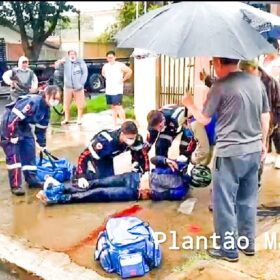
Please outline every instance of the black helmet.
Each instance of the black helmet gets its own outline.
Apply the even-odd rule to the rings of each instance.
[[[190,185],[197,188],[202,187],[206,187],[211,183],[212,177],[210,168],[204,165],[199,165],[201,164],[194,166],[192,170],[191,171],[191,180]]]

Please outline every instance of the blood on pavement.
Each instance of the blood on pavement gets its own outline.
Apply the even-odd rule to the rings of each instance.
[[[131,216],[142,210],[142,207],[138,205],[134,205],[120,211],[115,213],[115,214],[109,216],[103,224],[96,228],[91,232],[89,234],[87,237],[81,240],[76,244],[65,250],[63,250],[64,252],[69,253],[74,251],[80,248],[85,245],[92,245],[93,241],[97,239],[100,232],[104,231],[106,227],[106,224],[109,218],[116,218],[120,217]]]

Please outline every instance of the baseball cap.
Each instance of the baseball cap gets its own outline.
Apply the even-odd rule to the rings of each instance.
[[[239,68],[242,69],[249,67],[258,67],[258,60],[259,59],[255,58],[251,60],[240,60],[239,64]]]

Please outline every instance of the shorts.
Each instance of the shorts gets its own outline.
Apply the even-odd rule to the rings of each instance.
[[[64,88],[64,94],[63,99],[64,97],[63,103],[64,101],[64,106],[68,107],[69,108],[71,104],[73,98],[77,106],[77,107],[81,109],[85,107],[85,100],[84,89],[83,89],[76,91],[74,89],[68,88]]]
[[[106,97],[107,105],[122,105],[122,100],[123,94],[111,95],[107,95],[106,93]]]

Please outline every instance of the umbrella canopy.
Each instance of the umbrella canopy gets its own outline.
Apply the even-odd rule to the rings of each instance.
[[[254,28],[264,36],[267,38],[272,37],[276,39],[280,39],[280,17],[270,13],[265,12],[261,10],[248,5],[248,7],[241,8],[241,10],[243,14],[243,18]]]
[[[261,54],[275,51],[273,47],[245,20],[241,9],[246,9],[248,5],[238,2],[181,2],[161,7],[146,14],[130,24],[116,35],[117,43],[117,47],[124,48],[141,48],[153,51],[159,54],[165,54],[173,57],[212,56],[242,59],[251,59]]]

